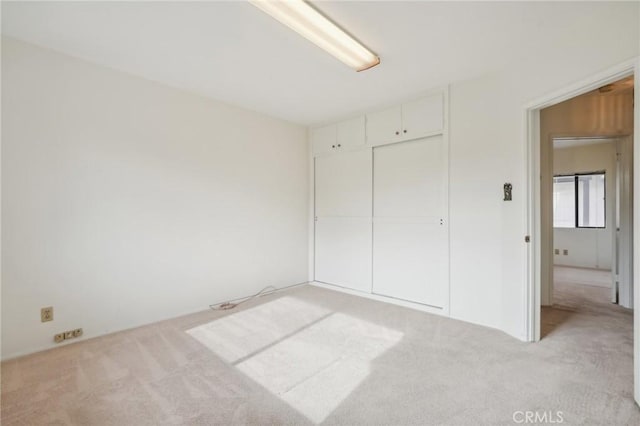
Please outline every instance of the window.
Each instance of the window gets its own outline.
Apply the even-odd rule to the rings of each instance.
[[[605,172],[592,173],[561,176],[554,176],[553,206],[554,214],[554,227],[559,228],[602,228],[606,227],[605,212]]]
[[[575,228],[575,223],[576,194],[575,191],[575,176],[558,176],[554,178],[554,227],[563,228]]]

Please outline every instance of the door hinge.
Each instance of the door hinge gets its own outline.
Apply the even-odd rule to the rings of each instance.
[[[530,243],[530,239],[531,240],[529,235],[528,235],[524,237],[524,239],[526,243]]]

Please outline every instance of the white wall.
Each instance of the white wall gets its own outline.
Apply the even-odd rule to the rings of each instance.
[[[3,155],[3,302],[3,335],[5,356],[45,346],[55,331],[80,326],[95,334],[201,308],[205,304],[257,289],[264,284],[282,284],[306,278],[306,262],[292,259],[307,257],[305,222],[296,212],[305,212],[306,200],[292,201],[308,191],[304,147],[297,145],[301,129],[143,81],[11,42],[3,45],[3,137],[5,144]],[[566,37],[574,49],[547,53],[532,45],[523,46],[531,59],[471,80],[451,83],[450,114],[450,223],[451,317],[501,329],[525,340],[526,234],[525,106],[533,100],[639,55],[638,3],[611,3],[606,15],[567,22]],[[72,309],[56,309],[56,321],[41,325],[37,319],[40,306],[70,304]],[[502,184],[512,182],[514,201],[502,202]],[[185,294],[173,292],[177,281]],[[78,324],[79,317],[92,324]],[[177,135],[186,139],[174,144]],[[291,232],[300,222],[300,232]]]
[[[558,228],[554,228],[554,246],[559,250],[559,254],[554,254],[554,265],[567,266],[611,270],[612,252],[612,237],[610,229],[598,229],[584,228],[580,229]],[[568,250],[568,254],[564,256],[564,250]]]
[[[530,60],[470,81],[451,84],[450,119],[451,310],[452,317],[502,329],[521,339],[526,339],[525,297],[526,283],[526,244],[523,237],[527,234],[526,213],[526,135],[525,108],[530,102],[639,55],[637,3],[615,4],[610,5],[607,16],[593,17],[593,21],[568,22],[567,38],[571,38],[573,50],[549,53],[532,46],[521,46],[531,53]],[[502,201],[502,185],[506,182],[513,183],[513,202]]]
[[[615,141],[569,148],[553,149],[553,167],[554,175],[561,175],[599,171],[604,170],[606,183],[606,219],[605,228],[594,229],[588,228],[553,228],[554,248],[561,250],[559,254],[554,254],[554,264],[559,265],[611,270],[613,246],[613,234],[615,207],[615,177],[616,167],[615,158],[616,150]],[[568,255],[563,254],[564,249],[568,250]]]
[[[52,346],[53,333],[83,326],[86,338],[207,308],[212,303],[250,294],[268,285],[283,286],[307,280],[308,172],[306,134],[302,127],[166,87],[9,39],[2,39],[2,265],[2,357],[7,358]],[[54,306],[54,322],[40,323],[40,307]]]

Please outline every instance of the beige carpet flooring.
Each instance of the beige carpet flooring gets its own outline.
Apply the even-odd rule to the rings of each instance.
[[[632,400],[632,313],[598,298],[597,292],[568,282],[556,284],[558,305],[543,310],[544,339],[536,344],[522,343],[499,331],[306,285],[255,300],[230,311],[208,311],[73,344],[2,363],[1,425],[73,424],[78,425],[262,425],[275,424],[302,425],[318,423],[330,425],[456,425],[513,424],[514,411],[531,411],[554,416],[560,411],[565,424],[640,425],[640,410]]]
[[[556,265],[554,268],[554,281],[562,283],[573,283],[594,286],[611,288],[612,284],[612,274],[611,270],[606,270],[586,268],[579,268]]]

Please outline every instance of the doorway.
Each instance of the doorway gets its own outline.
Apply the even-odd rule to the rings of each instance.
[[[542,208],[544,195],[551,198],[553,187],[553,175],[549,158],[553,138],[598,136],[607,137],[628,138],[632,150],[634,141],[640,137],[639,119],[639,109],[633,109],[632,114],[633,121],[630,134],[619,132],[611,134],[600,132],[594,133],[567,132],[559,131],[548,133],[541,127],[541,114],[544,109],[557,105],[590,92],[607,90],[606,86],[632,77],[631,81],[637,86],[639,79],[640,62],[636,59],[619,65],[531,103],[525,107],[525,118],[527,125],[526,177],[528,194],[527,201],[527,266],[526,275],[527,289],[525,300],[528,339],[533,342],[541,339],[541,306],[550,304],[553,290],[551,286],[543,286],[544,282],[551,283],[553,278],[552,266],[554,253],[552,228],[553,210],[552,203],[546,203],[546,210]],[[629,304],[639,306],[640,292],[633,292],[633,288],[637,286],[638,277],[632,274],[633,269],[637,270],[640,263],[639,251],[633,249],[639,247],[640,239],[638,233],[631,230],[623,236],[620,232],[616,244],[629,244],[629,267],[630,275],[627,279],[629,289],[624,297],[621,287],[616,290],[619,304],[627,296]],[[640,401],[640,316],[633,317],[634,392],[636,402]],[[630,224],[640,218],[639,209],[632,206],[640,200],[640,185],[632,183],[639,178],[631,176],[628,179],[629,190],[634,200],[629,202],[627,211]],[[628,164],[637,169],[640,164],[640,156],[637,149],[627,156]],[[632,101],[640,102],[639,92],[632,93]],[[610,242],[614,244],[613,233]],[[610,294],[613,301],[613,289]]]
[[[632,208],[633,146],[633,86],[629,84],[626,89],[611,93],[607,99],[594,102],[592,93],[568,100],[568,110],[579,110],[593,127],[593,121],[601,121],[600,131],[629,133],[625,135],[602,137],[551,137],[548,159],[553,167],[545,167],[551,174],[551,192],[543,191],[541,199],[542,217],[552,209],[550,220],[546,222],[551,229],[543,229],[543,267],[548,266],[548,275],[543,276],[541,292],[541,306],[553,306],[555,302],[556,283],[575,283],[607,289],[602,299],[629,309],[633,308],[632,263],[632,251],[631,236],[633,232]],[[562,119],[564,105],[542,110],[542,128],[547,130],[555,115]],[[614,103],[620,106],[617,110],[605,107]],[[590,111],[584,103],[591,103],[595,105]],[[613,120],[613,115],[627,116]],[[588,132],[589,128],[583,128],[582,132]]]
[[[597,337],[590,327],[596,324],[598,340],[613,339],[623,342],[632,332],[632,300],[628,297],[631,293],[631,246],[624,243],[632,233],[631,206],[632,194],[624,174],[632,175],[630,136],[614,137],[572,137],[552,138],[552,195],[542,196],[541,205],[543,209],[552,203],[551,243],[543,248],[543,256],[550,261],[550,281],[541,283],[548,286],[547,303],[543,303],[541,314],[541,339],[554,333],[583,334],[586,339]],[[633,128],[632,88],[606,100],[595,102],[600,114],[609,110],[599,106],[613,102],[627,105],[619,111],[629,117],[622,125],[623,131],[631,132]],[[569,100],[569,108],[583,112],[594,121],[612,117],[599,117],[582,108],[585,102],[594,102],[591,94]],[[543,130],[551,114],[557,114],[562,108],[556,108],[542,113]],[[552,253],[545,253],[544,248],[552,246]],[[603,120],[611,123],[616,120]],[[630,357],[632,348],[628,347]]]

